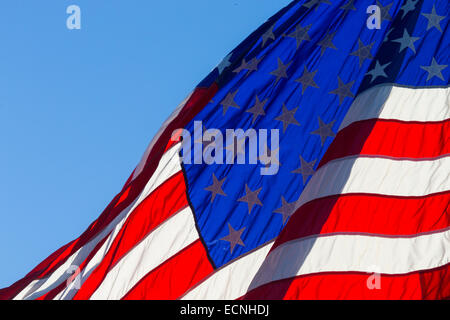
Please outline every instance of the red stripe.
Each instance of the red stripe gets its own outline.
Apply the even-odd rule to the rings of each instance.
[[[183,140],[181,139],[182,135],[182,129],[181,129],[174,131],[174,132],[169,142],[166,147],[165,152],[166,152],[172,147],[176,144]]]
[[[128,179],[123,189],[111,202],[96,221],[94,221],[82,235],[77,239],[62,247],[47,258],[22,279],[7,288],[0,290],[0,300],[12,299],[16,295],[35,279],[44,278],[49,275],[60,266],[74,253],[96,236],[127,207],[132,203],[141,192],[150,178],[154,173],[173,131],[178,128],[182,128],[194,118],[212,98],[218,90],[218,84],[214,83],[208,88],[197,88],[193,93],[188,101],[175,119],[164,130],[152,149],[147,159],[144,169],[134,180]],[[123,197],[126,192],[127,196]]]
[[[58,286],[48,292],[42,296],[36,299],[37,300],[50,300],[54,299],[57,294],[58,294],[66,288],[68,284],[75,280],[76,278],[79,274],[86,266],[92,258],[98,251],[102,246],[108,238],[110,236],[111,232],[103,238],[95,247],[90,253],[88,256],[79,267],[76,273],[73,274],[70,278],[63,282]]]
[[[354,123],[340,131],[322,159],[319,167],[320,167],[332,160],[348,156],[359,155],[375,155],[402,158],[431,158],[450,153],[450,120],[435,122],[406,122],[395,120],[371,119]]]
[[[183,174],[180,172],[165,182],[148,196],[130,215],[113,242],[107,253],[100,263],[84,283],[73,299],[89,299],[103,280],[108,272],[121,258],[152,231],[168,218],[188,205]]]
[[[121,212],[129,206],[140,193],[143,187],[138,183],[131,185],[116,196],[114,199],[103,212],[98,219],[93,222],[88,228],[79,238],[75,240],[73,247],[67,250],[52,261],[49,261],[48,267],[40,274],[39,278],[44,278],[48,276],[56,269],[65,262],[68,257],[69,257],[84,245],[90,241],[112,222]]]
[[[74,240],[59,249],[52,254],[45,260],[38,265],[28,274],[22,279],[18,281],[9,287],[0,290],[0,300],[8,300],[13,298],[24,288],[32,281],[37,278],[42,270],[46,268],[51,261],[57,259],[59,255],[63,254],[65,250],[70,250],[74,245]]]
[[[119,214],[132,203],[137,196],[138,196],[145,185],[144,181],[135,180],[129,187],[125,189],[115,197],[103,212],[98,219],[95,220],[79,238],[61,248],[47,258],[31,271],[28,275],[11,286],[0,291],[0,299],[4,300],[13,298],[30,283],[34,280],[46,278],[50,275],[59,267],[73,254],[79,250],[83,246],[90,241],[104,229]]]
[[[372,274],[351,272],[346,272],[324,273],[311,275],[299,276],[270,283],[257,288],[246,294],[243,299],[248,300],[263,299],[282,300],[280,299],[291,300],[338,300],[342,299],[353,300],[368,299],[372,300],[383,299],[387,300],[412,299],[416,300],[421,299],[446,299],[450,298],[450,264],[433,270],[421,271],[403,275],[380,275],[380,281],[376,283]],[[379,284],[379,288],[369,289],[368,282],[372,285]]]
[[[46,278],[66,261],[70,256],[76,252],[83,246],[91,240],[98,234],[121,212],[130,204],[140,192],[139,190],[139,181],[137,181],[115,197],[103,212],[98,219],[93,222],[81,236],[58,250],[47,258],[36,267],[26,276],[11,286],[0,291],[0,299],[11,299],[13,298],[30,283],[34,280]],[[125,199],[124,195],[128,195]]]
[[[198,240],[181,251],[150,272],[135,285],[122,299],[125,300],[173,300],[178,298],[190,288],[199,282],[214,271],[214,270],[208,258],[205,250],[200,240]]]
[[[399,236],[414,235],[444,229],[450,227],[450,191],[442,193],[420,197],[400,197],[365,194],[355,194],[337,195],[319,199],[307,203],[298,209],[296,213],[292,216],[287,225],[282,231],[271,250],[286,242],[299,238],[320,234],[339,233],[367,233],[381,235]]]

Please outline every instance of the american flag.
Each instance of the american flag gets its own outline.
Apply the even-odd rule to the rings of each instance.
[[[229,54],[198,86],[163,125],[121,191],[81,236],[55,252],[15,284],[0,291],[0,299],[438,299],[450,297],[450,157],[449,52],[450,34],[448,27],[449,2],[445,0],[311,0],[293,2],[271,18]],[[269,143],[264,147],[277,156],[279,169],[276,175],[260,175],[260,169],[269,163],[244,164],[188,163],[181,161],[181,140],[171,138],[181,127],[194,135],[196,121],[201,121],[205,129],[278,129],[281,135],[278,149]],[[374,5],[379,9],[380,29],[369,29],[367,8]],[[192,139],[192,149],[209,146],[203,139]]]

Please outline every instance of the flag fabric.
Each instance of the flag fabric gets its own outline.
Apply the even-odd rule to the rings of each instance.
[[[449,53],[450,34],[448,28],[449,1],[427,0],[335,0],[294,1],[267,21],[235,49],[199,85],[163,125],[121,191],[81,236],[55,252],[15,284],[0,291],[0,299],[442,299],[450,298],[450,156]],[[257,162],[245,156],[251,152],[250,138],[229,145],[223,141],[225,162],[205,162],[205,153],[215,158],[219,140],[206,137],[208,133],[227,132],[228,129],[271,133],[264,139],[259,134]],[[374,5],[370,11],[380,17],[379,29],[370,27],[368,8]],[[187,151],[199,151],[201,156],[186,162]],[[244,163],[236,163],[240,156]]]

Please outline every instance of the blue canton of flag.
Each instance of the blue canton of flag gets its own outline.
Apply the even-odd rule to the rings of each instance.
[[[328,1],[295,1],[269,20],[226,57],[222,63],[199,86],[209,86],[215,81],[219,89],[211,101],[186,127],[194,137],[195,121],[201,121],[205,130],[211,128],[217,129],[224,133],[228,129],[279,129],[280,140],[277,148],[272,147],[270,138],[265,145],[269,154],[277,154],[278,173],[271,175],[260,175],[260,169],[266,164],[184,164],[189,200],[194,211],[197,227],[212,264],[217,268],[275,239],[295,211],[297,201],[333,139],[351,104],[359,93],[371,87],[384,83],[394,83],[406,86],[448,86],[448,46],[437,46],[440,42],[449,43],[448,34],[443,29],[447,27],[443,22],[448,12],[448,1],[398,1]],[[380,8],[381,29],[369,29],[366,25],[368,7],[375,4]],[[208,142],[193,138],[191,149],[200,143],[207,149]],[[243,152],[249,149],[245,144]]]

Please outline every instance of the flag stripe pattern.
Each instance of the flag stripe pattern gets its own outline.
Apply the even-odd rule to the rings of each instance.
[[[337,136],[320,163],[319,168],[334,159],[357,155],[373,155],[397,158],[407,158],[416,159],[433,158],[450,153],[449,132],[450,120],[450,110],[448,106],[448,88],[422,88],[418,89],[406,88],[390,85],[384,85],[366,91],[357,97],[342,125]],[[412,106],[416,108],[399,108],[399,106]]]
[[[146,274],[122,299],[127,300],[168,299],[177,299],[195,284],[214,271],[209,261],[201,241],[197,240],[153,270]],[[170,270],[176,270],[173,272]]]
[[[449,249],[450,215],[448,211],[450,202],[449,152],[449,134],[445,125],[448,121],[448,113],[438,112],[434,115],[426,114],[434,99],[440,101],[440,107],[430,112],[448,108],[450,93],[448,89],[421,89],[421,99],[422,105],[415,104],[414,114],[404,115],[401,121],[392,117],[400,112],[387,111],[391,120],[368,119],[361,121],[353,116],[361,112],[352,108],[367,108],[366,104],[355,101],[348,115],[354,117],[339,133],[324,158],[324,164],[316,173],[299,200],[300,207],[276,241],[245,298],[290,299],[299,298],[312,299],[361,298],[398,299],[402,297],[412,299],[448,297],[448,286],[450,262]],[[347,139],[347,145],[360,138],[352,134],[354,124],[378,126],[381,121],[382,127],[368,131],[365,142],[359,144],[361,152],[355,156],[342,152],[343,136]],[[395,149],[390,152],[389,133],[399,139],[398,133],[406,126],[412,126],[413,133],[402,136],[409,142],[401,142],[401,153]],[[383,275],[381,284],[388,287],[381,291],[368,289],[367,281],[371,272]],[[439,126],[435,134],[414,139],[419,124],[425,130],[432,130]],[[340,291],[329,290],[317,291],[317,284],[336,286]],[[389,100],[393,97],[391,93],[381,108],[394,105]],[[370,153],[372,134],[379,142],[373,144],[374,150]],[[432,118],[438,122],[420,122],[420,115],[426,120]],[[420,89],[402,89],[404,95]],[[423,282],[424,275],[435,280],[428,283]],[[414,148],[418,151],[414,154],[404,154]],[[424,143],[435,148],[421,147]],[[395,104],[399,109],[405,107],[401,104]],[[384,142],[388,144],[387,148],[382,147]],[[437,119],[437,113],[444,119]],[[406,117],[415,121],[405,121]],[[440,290],[432,290],[439,285]]]
[[[258,271],[269,251],[273,242],[270,242],[257,249],[244,255],[236,261],[223,266],[207,277],[197,285],[192,287],[188,292],[179,298],[183,300],[201,300],[205,299],[224,300],[235,300],[245,295],[250,287],[254,276],[256,276]]]
[[[449,229],[437,232],[409,237],[388,237],[372,234],[368,235],[356,234],[337,234],[312,236],[287,242],[273,250],[267,259],[267,265],[272,264],[276,261],[285,261],[284,257],[290,256],[289,265],[276,266],[268,281],[274,281],[295,276],[326,272],[341,272],[345,271],[366,272],[376,272],[386,274],[405,274],[422,270],[439,268],[448,264],[450,258],[446,252],[442,252],[449,244]],[[257,276],[253,284],[257,286],[267,283],[268,279]],[[410,259],[411,252],[419,258],[412,260]],[[270,273],[260,273],[264,275]]]
[[[447,265],[442,268],[399,275],[381,275],[381,280],[382,286],[378,289],[369,291],[367,285],[368,277],[368,273],[348,272],[338,272],[320,273],[286,279],[281,280],[258,288],[248,293],[245,298],[248,299],[283,299],[290,300],[297,299],[312,300],[317,299],[328,300],[343,299],[344,294],[346,299],[357,300],[364,299],[395,300],[400,298],[409,300],[430,299],[447,299],[450,293],[447,283],[450,279],[450,273]],[[328,290],[316,290],[320,287],[326,287]],[[267,291],[270,287],[271,292]]]
[[[338,0],[334,1],[297,0],[278,12],[225,57],[173,113],[159,130],[121,191],[81,236],[55,252],[15,284],[0,291],[0,299],[359,299],[449,299],[450,227],[450,140],[448,3],[431,0],[377,0],[381,16],[380,29],[370,29],[367,24],[367,8],[374,3],[370,0]],[[206,140],[207,133],[224,132],[228,129],[257,132],[257,163],[235,163],[241,153],[250,152],[250,139],[240,147],[223,140],[225,162],[204,163],[205,154],[213,148],[217,158],[219,140]],[[267,170],[274,166],[277,170],[269,174]],[[265,142],[261,130],[268,132]],[[195,158],[187,157],[192,150]]]

